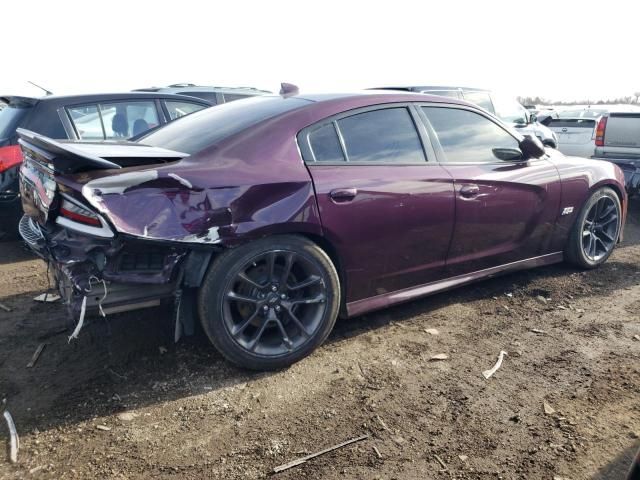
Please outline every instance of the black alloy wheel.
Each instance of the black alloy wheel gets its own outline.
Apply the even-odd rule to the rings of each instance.
[[[199,297],[200,315],[205,331],[214,345],[233,363],[252,369],[282,368],[298,360],[322,343],[332,328],[337,316],[340,295],[337,273],[328,256],[316,245],[306,239],[286,235],[270,241],[263,240],[230,250],[214,261],[202,286]]]
[[[597,262],[612,251],[617,241],[618,228],[620,220],[620,215],[616,204],[612,198],[605,196],[601,196],[591,207],[584,220],[582,230],[582,246],[585,256],[593,262]]]
[[[583,206],[578,215],[572,228],[565,252],[565,257],[569,262],[584,268],[594,268],[605,262],[612,253],[619,239],[622,222],[622,209],[620,199],[614,190],[609,187],[603,187],[593,192]]]

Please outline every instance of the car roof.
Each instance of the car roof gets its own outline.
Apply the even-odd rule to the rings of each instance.
[[[393,90],[401,90],[418,92],[426,90],[433,91],[456,91],[460,90],[465,91],[469,91],[490,92],[490,90],[482,88],[470,87],[453,86],[431,85],[425,85],[423,86],[401,86],[379,87],[372,89]]]
[[[272,92],[266,90],[262,90],[251,87],[232,87],[210,86],[200,86],[192,84],[175,84],[164,87],[153,87],[137,89],[132,91],[159,92],[177,93],[180,92],[203,92],[236,94],[259,95],[271,94]]]
[[[127,92],[67,95],[53,95],[37,97],[29,97],[9,95],[0,95],[0,100],[18,99],[21,101],[32,103],[47,102],[66,104],[71,104],[85,102],[109,101],[118,100],[154,98],[177,99],[183,100],[187,98],[199,103],[210,104],[210,102],[199,98],[182,95],[175,95],[167,93],[139,92]]]
[[[444,97],[435,95],[423,94],[419,92],[410,91],[388,90],[384,89],[378,90],[367,90],[351,92],[333,93],[302,93],[292,96],[292,98],[298,98],[318,103],[333,101],[344,100],[362,99],[366,104],[366,100],[376,100],[382,103],[405,102],[409,102],[420,101],[427,102],[431,101],[436,102],[447,102],[465,105],[476,106],[464,101],[448,97]]]

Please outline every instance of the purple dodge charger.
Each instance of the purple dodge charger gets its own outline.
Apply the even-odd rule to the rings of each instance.
[[[350,317],[505,272],[566,261],[587,269],[604,263],[622,236],[627,204],[622,171],[611,163],[568,157],[512,130],[481,108],[449,98],[410,93],[370,92],[354,94],[263,96],[197,112],[148,134],[136,143],[91,143],[59,142],[24,130],[20,132],[25,160],[20,175],[24,216],[19,226],[23,239],[50,264],[58,288],[80,330],[85,314],[107,314],[166,304],[175,310],[175,337],[192,332],[197,319],[215,347],[231,362],[250,369],[280,369],[306,356],[327,338],[338,316]]]

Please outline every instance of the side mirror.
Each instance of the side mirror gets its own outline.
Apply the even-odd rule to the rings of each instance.
[[[533,136],[526,135],[519,145],[523,155],[523,159],[538,158],[542,157],[545,153],[545,149],[543,144],[537,137]]]
[[[493,148],[492,151],[495,157],[500,160],[507,161],[519,161],[523,160],[523,152],[518,148]]]

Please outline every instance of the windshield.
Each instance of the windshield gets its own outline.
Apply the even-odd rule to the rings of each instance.
[[[506,123],[522,124],[524,125],[528,123],[527,118],[528,118],[526,109],[519,103],[515,99],[498,95],[494,95],[493,98],[493,102],[496,113],[496,115]]]
[[[260,122],[308,104],[308,100],[297,98],[285,98],[278,96],[258,96],[238,102],[233,102],[205,109],[174,121],[163,127],[158,129],[139,139],[140,143],[184,153],[193,154],[219,142],[224,139]]]
[[[6,139],[12,137],[20,122],[32,107],[28,106],[15,106],[10,104],[0,109],[0,139]]]

